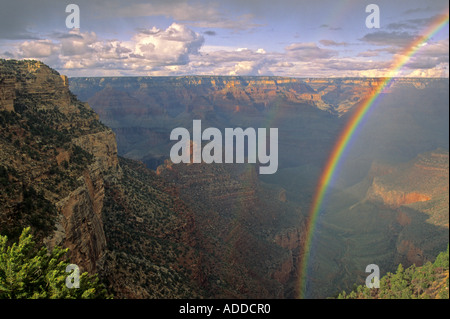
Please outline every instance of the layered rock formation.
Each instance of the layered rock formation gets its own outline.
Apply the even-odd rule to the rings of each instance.
[[[316,91],[300,79],[277,77],[236,77],[214,76],[191,76],[189,77],[141,77],[97,78],[71,78],[70,83],[71,90],[83,101],[87,101],[100,116],[102,121],[113,129],[117,136],[119,153],[126,157],[141,160],[154,170],[168,157],[171,142],[169,138],[172,129],[179,126],[191,128],[193,119],[201,119],[204,127],[212,126],[221,129],[225,127],[280,127],[280,160],[295,165],[299,161],[310,161],[310,156],[317,160],[318,150],[315,145],[320,142],[324,148],[333,140],[323,136],[324,127],[336,131],[342,123],[333,120],[329,113],[321,110],[332,111]],[[321,112],[326,116],[320,124],[316,123],[322,117]],[[301,136],[305,139],[297,143]]]
[[[2,144],[1,165],[7,169],[14,171],[17,178],[14,183],[7,186],[10,190],[10,196],[3,197],[10,207],[1,211],[6,224],[2,229],[14,234],[16,228],[35,219],[32,211],[26,212],[27,217],[10,220],[4,216],[14,214],[24,196],[13,196],[20,195],[20,188],[28,188],[40,194],[57,211],[48,221],[52,226],[43,233],[41,239],[50,246],[61,245],[70,248],[72,261],[84,269],[92,272],[96,270],[96,263],[105,250],[106,243],[101,214],[104,196],[103,174],[111,169],[117,169],[117,149],[114,133],[99,122],[98,117],[87,105],[76,100],[69,90],[67,78],[37,61],[2,61],[0,65],[0,74],[3,79],[0,84],[2,94],[1,99],[4,112],[3,116],[6,126],[2,131]],[[32,224],[37,232],[41,232],[38,222]]]
[[[135,161],[118,158],[114,133],[100,122],[88,104],[79,101],[69,92],[67,79],[38,61],[2,61],[0,65],[1,120],[0,141],[2,150],[0,154],[1,192],[0,230],[13,240],[23,227],[30,225],[39,241],[50,247],[60,245],[70,249],[70,261],[88,272],[97,272],[110,291],[117,297],[138,298],[185,298],[212,297],[257,298],[289,297],[294,295],[292,284],[300,253],[301,239],[286,241],[282,234],[288,225],[300,234],[303,226],[299,208],[288,199],[284,189],[270,190],[260,183],[254,166],[233,167],[201,165],[186,165],[173,167],[169,160],[154,173]],[[262,86],[290,85],[302,92],[308,88],[296,80],[279,82],[268,79]],[[226,81],[220,84],[223,90],[241,84],[237,79],[236,83]],[[249,81],[248,90],[260,90],[260,84]],[[216,100],[230,98],[219,92]],[[285,216],[279,216],[281,206]]]
[[[448,205],[448,191],[449,163],[448,152],[441,149],[430,152],[421,154],[414,160],[405,164],[396,166],[392,166],[384,171],[376,173],[372,170],[369,175],[373,176],[372,184],[368,190],[365,198],[370,201],[381,201],[385,205],[391,208],[396,209],[406,205],[417,209],[424,212],[429,210],[423,207],[432,206],[437,214],[439,208]],[[433,219],[433,224],[444,226],[449,223],[441,216],[434,216],[433,211],[428,211]],[[424,203],[431,200],[434,203]]]
[[[361,102],[372,94],[380,85],[387,80],[384,78],[308,78],[303,81],[316,91],[317,99],[322,100],[321,104],[325,106],[325,109],[332,111],[341,116],[350,110],[355,105]],[[445,87],[446,83],[440,79],[436,79],[430,78],[426,79],[420,78],[396,78],[389,81],[389,85],[383,89],[383,93],[390,93],[396,88],[406,88],[423,89],[429,87]]]
[[[231,165],[183,164],[173,165],[169,160],[163,165],[159,166],[157,171],[160,176],[175,183],[180,189],[179,197],[194,208],[193,213],[198,231],[198,248],[211,257],[203,261],[208,270],[206,274],[208,290],[214,292],[215,297],[228,298],[241,298],[248,296],[259,298],[286,298],[295,296],[294,284],[297,272],[298,259],[302,249],[305,217],[295,204],[285,199],[281,200],[278,196],[280,190],[265,186],[258,178],[255,167],[248,165]],[[218,277],[218,281],[212,279]]]
[[[114,133],[98,121],[98,117],[88,105],[77,100],[69,90],[67,78],[37,61],[0,60],[0,99],[1,103],[0,118],[0,173],[1,177],[0,194],[0,232],[8,236],[10,240],[16,240],[23,227],[31,226],[37,240],[51,248],[57,245],[69,248],[69,261],[78,265],[82,271],[97,272],[114,297],[143,298],[193,298],[205,296],[205,291],[197,284],[202,282],[203,274],[202,265],[195,247],[195,224],[188,207],[176,197],[176,189],[158,179],[156,175],[137,163],[125,160],[119,161]]]
[[[5,110],[10,112],[14,110],[15,88],[15,82],[14,78],[8,77],[3,75],[1,79],[0,77],[0,110]]]

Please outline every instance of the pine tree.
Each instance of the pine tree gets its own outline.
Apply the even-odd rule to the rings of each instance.
[[[108,298],[106,290],[102,284],[100,284],[96,275],[90,275],[86,272],[80,275],[80,287],[69,289],[66,285],[66,279],[69,273],[66,273],[66,268],[69,263],[65,258],[69,249],[63,249],[57,246],[49,252],[46,247],[37,248],[32,236],[29,227],[23,230],[18,242],[8,246],[6,236],[0,236],[0,299],[41,299],[84,298],[88,299],[95,298]]]

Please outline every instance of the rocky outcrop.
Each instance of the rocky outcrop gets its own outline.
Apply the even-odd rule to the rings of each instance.
[[[275,271],[274,276],[277,280],[284,284],[295,282],[297,280],[298,272],[298,267],[300,267],[302,253],[306,239],[307,234],[305,221],[303,221],[298,227],[287,229],[281,232],[274,237],[274,240],[276,244],[288,250],[288,255],[286,256],[286,260],[282,263],[281,267]],[[293,287],[294,291],[297,287]]]
[[[91,134],[87,134],[79,137],[73,140],[74,144],[79,146],[94,156],[96,166],[98,170],[105,172],[109,171],[111,169],[118,169],[117,144],[115,138],[115,134],[110,130],[106,130],[97,133]]]
[[[94,156],[94,163],[90,165],[79,178],[82,185],[76,189],[70,192],[68,196],[59,201],[56,205],[62,216],[59,220],[56,234],[47,242],[60,245],[62,244],[70,249],[72,261],[90,272],[95,272],[97,261],[102,257],[106,247],[106,240],[104,232],[102,217],[102,211],[105,194],[104,183],[104,175],[114,170],[117,175],[119,171],[118,168],[117,147],[115,142],[114,135],[110,130],[98,133],[85,135],[74,140],[74,144],[79,146]]]
[[[397,253],[399,254],[397,257],[398,263],[402,263],[408,265],[414,264],[417,266],[421,266],[426,261],[423,250],[415,246],[413,242],[406,240],[401,240],[397,245]]]
[[[117,146],[114,133],[98,121],[98,117],[88,105],[77,100],[69,90],[68,78],[58,73],[39,61],[26,61],[0,60],[0,109],[12,112],[11,117],[19,119],[9,125],[8,130],[15,132],[17,139],[14,145],[2,148],[2,165],[16,171],[18,175],[17,189],[27,187],[41,193],[57,211],[48,222],[54,224],[54,232],[45,231],[46,237],[42,239],[51,249],[55,244],[70,248],[70,259],[84,270],[95,273],[97,263],[106,250],[106,242],[102,218],[102,209],[105,195],[104,176],[113,171],[120,175],[117,154]],[[24,195],[13,200],[19,205]],[[6,214],[14,213],[14,204],[11,208]],[[35,231],[40,231],[37,223]],[[31,216],[37,212],[30,211]]]
[[[210,291],[215,291],[215,296],[222,298],[249,298],[282,298],[290,296],[292,279],[295,278],[302,238],[302,226],[297,227],[301,214],[288,200],[283,189],[270,190],[261,185],[254,166],[238,165],[173,164],[169,160],[157,168],[157,174],[166,180],[174,182],[180,190],[179,197],[191,206],[198,234],[198,245],[208,258],[203,258],[201,266],[205,271],[203,276],[207,278],[213,275],[220,280],[207,281]],[[286,231],[285,226],[279,226],[292,217],[291,225],[294,230]],[[285,212],[281,218],[280,208]]]
[[[3,77],[4,76],[0,77],[0,111],[5,110],[10,112],[14,110],[15,88],[15,81],[13,78]]]
[[[274,271],[273,275],[272,275],[274,279],[283,284],[286,284],[288,281],[294,279],[292,278],[294,267],[294,259],[290,250],[284,262],[282,262],[280,267]]]
[[[292,251],[298,250],[298,249],[302,247],[302,245],[305,241],[305,232],[304,227],[300,227],[302,228],[296,228],[285,230],[285,231],[281,233],[276,235],[274,241],[280,246],[288,249]]]
[[[413,203],[427,201],[431,199],[429,195],[416,192],[407,192],[395,190],[390,190],[383,186],[379,184],[377,179],[374,179],[373,184],[368,193],[367,199],[372,200],[380,200],[386,205],[392,208],[397,208],[403,205],[407,205]]]
[[[71,192],[68,196],[56,203],[56,206],[60,215],[56,224],[57,230],[53,236],[47,242],[51,246],[56,244],[69,248],[71,262],[76,264],[83,269],[92,273],[97,271],[97,262],[104,254],[106,247],[106,242],[101,215],[101,210],[103,205],[104,193],[103,178],[98,175],[91,176],[88,171],[82,178],[84,185]]]
[[[392,208],[398,208],[401,206],[430,201],[434,199],[444,200],[449,197],[445,195],[448,190],[448,152],[439,149],[434,151],[422,154],[415,159],[407,163],[395,166],[373,164],[369,175],[372,179],[372,184],[368,190],[365,198],[370,201],[379,201]]]

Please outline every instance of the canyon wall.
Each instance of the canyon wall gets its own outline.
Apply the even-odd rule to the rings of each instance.
[[[102,209],[104,198],[104,175],[111,171],[118,171],[117,145],[114,132],[98,123],[98,117],[87,104],[77,101],[69,90],[68,79],[38,61],[5,61],[0,64],[0,106],[4,111],[13,112],[12,116],[19,116],[16,124],[9,126],[9,132],[14,132],[17,137],[16,144],[22,149],[14,149],[9,146],[2,149],[2,165],[19,173],[20,179],[17,183],[43,193],[46,200],[53,204],[57,212],[52,218],[54,225],[54,232],[48,232],[43,240],[50,248],[57,244],[69,248],[71,261],[89,272],[95,272],[97,262],[105,250],[106,242],[102,219]],[[30,131],[31,125],[38,125],[36,118],[45,119],[46,127],[40,131],[50,130],[48,136],[33,136]],[[73,182],[68,186],[64,180],[58,180],[51,189],[54,180],[50,171],[57,171],[67,175]],[[64,132],[60,139],[66,141],[57,145],[53,143],[51,132]],[[90,159],[79,157],[85,155],[83,151],[89,154]],[[71,165],[76,160],[77,166]],[[59,187],[64,190],[58,192]]]

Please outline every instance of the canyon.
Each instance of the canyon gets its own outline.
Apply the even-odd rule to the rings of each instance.
[[[279,219],[276,224],[266,224],[259,231],[286,250],[286,257],[278,257],[282,262],[273,275],[284,284],[285,297],[295,297],[295,280],[306,234],[307,214],[318,178],[337,136],[357,106],[386,79],[380,78],[329,78],[325,79],[266,77],[187,76],[183,77],[85,78],[70,78],[71,88],[82,100],[88,101],[103,121],[117,133],[119,154],[139,160],[181,187],[181,196],[202,206],[201,211],[212,211],[222,216],[236,216],[236,211],[247,219],[249,210],[265,221],[267,213]],[[437,171],[437,177],[426,182],[427,170],[419,170],[409,164],[435,151],[434,156],[444,150],[443,163],[448,163],[445,153],[448,148],[448,79],[395,78],[382,92],[379,105],[375,107],[341,167],[341,173],[330,192],[329,203],[317,228],[321,234],[313,257],[308,286],[312,297],[333,295],[337,287],[348,288],[357,280],[364,282],[364,270],[366,265],[377,262],[385,272],[394,269],[399,261],[405,265],[424,263],[444,248],[449,237],[444,235],[449,226],[443,221],[448,215],[448,204],[440,191],[447,189],[441,181],[448,179],[448,165]],[[234,189],[223,178],[244,170],[235,164],[210,167],[205,163],[188,165],[173,164],[169,159],[171,142],[168,137],[171,129],[180,126],[189,127],[195,119],[201,119],[202,124],[223,129],[227,127],[276,127],[279,131],[279,170],[273,175],[248,174],[253,182],[244,179],[246,185],[252,185],[250,190]],[[379,239],[374,241],[350,225],[366,229],[371,221]],[[428,219],[410,209],[410,205],[429,205]],[[394,175],[402,182],[389,187],[383,180]],[[215,219],[221,229],[229,229],[229,220]],[[353,252],[349,242],[359,242],[364,249]],[[210,213],[196,219],[209,221],[202,229],[210,227]],[[421,236],[437,237],[426,246]],[[390,217],[380,221],[374,217],[385,213]],[[405,191],[405,185],[416,185],[424,185]],[[262,223],[250,218],[248,226]],[[243,198],[246,205],[244,210],[237,198]],[[268,204],[260,201],[265,198],[273,198]],[[369,255],[362,259],[358,254]],[[359,210],[365,213],[355,215]]]
[[[99,121],[98,115],[85,103],[80,101],[69,91],[67,79],[38,61],[2,61],[1,68],[2,81],[1,112],[1,163],[2,180],[0,230],[12,240],[16,240],[22,227],[30,225],[38,241],[50,248],[59,245],[70,249],[69,260],[85,271],[97,273],[108,289],[116,298],[249,298],[285,298],[290,292],[285,286],[295,274],[293,255],[298,255],[299,246],[283,247],[276,243],[275,236],[280,229],[277,202],[281,203],[294,220],[289,227],[303,227],[298,221],[298,208],[292,209],[292,204],[281,201],[271,202],[272,191],[256,185],[257,175],[254,167],[218,167],[185,165],[175,172],[168,163],[153,171],[138,162],[118,156],[115,133]],[[204,202],[205,193],[201,182],[209,183],[209,202]],[[273,207],[257,214],[262,206]],[[257,251],[259,255],[248,258]]]
[[[70,249],[70,260],[84,270],[97,273],[108,289],[116,298],[294,298],[297,294],[298,273],[307,233],[308,211],[318,178],[337,136],[356,107],[383,79],[305,79],[276,77],[231,77],[209,76],[85,78],[67,78],[38,61],[0,60],[0,232],[16,239],[22,227],[30,224],[38,241],[50,248],[59,245]],[[378,263],[383,272],[390,271],[400,262],[422,264],[444,250],[448,242],[448,79],[395,79],[383,94],[383,100],[373,113],[349,151],[339,177],[331,188],[326,209],[319,220],[307,287],[310,299],[327,297],[365,277],[366,264]],[[174,142],[170,140],[170,132],[177,127],[190,127],[196,118],[205,126],[222,130],[228,127],[274,127],[279,129],[279,170],[274,174],[259,174],[258,164],[249,163],[172,163],[169,154]]]

